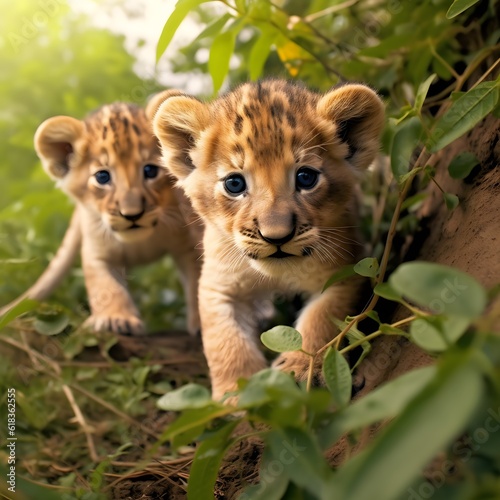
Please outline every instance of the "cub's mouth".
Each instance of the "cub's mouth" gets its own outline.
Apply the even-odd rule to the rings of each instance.
[[[131,231],[141,229],[150,229],[156,227],[158,223],[158,219],[154,219],[150,224],[146,225],[142,225],[135,222],[134,222],[128,227],[123,230],[125,231]]]
[[[309,256],[313,254],[313,249],[310,247],[305,247],[301,250],[299,254],[293,254],[285,251],[278,247],[277,251],[267,256],[266,259],[283,259],[291,257],[299,258],[301,257],[305,257]]]
[[[281,259],[289,257],[295,257],[297,256],[286,252],[285,252],[279,248],[278,249],[278,250],[272,254],[267,257],[268,258],[277,259]]]

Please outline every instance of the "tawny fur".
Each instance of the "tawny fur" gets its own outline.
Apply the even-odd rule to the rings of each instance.
[[[166,91],[153,97],[146,110],[133,105],[120,103],[103,106],[83,121],[64,116],[50,118],[40,125],[35,136],[35,148],[45,170],[76,203],[74,213],[62,244],[46,270],[33,286],[19,298],[0,310],[1,315],[24,298],[42,300],[48,297],[69,270],[77,254],[81,251],[83,272],[91,310],[87,325],[97,331],[110,330],[120,333],[143,334],[145,328],[138,311],[127,289],[126,272],[130,267],[151,262],[168,253],[173,257],[179,269],[185,293],[188,311],[187,325],[190,333],[195,334],[200,328],[197,298],[197,284],[199,279],[202,229],[181,189],[174,186],[174,179],[161,167],[156,178],[145,178],[144,165],[161,165],[160,147],[151,127],[151,117],[164,99],[180,93],[176,91]],[[104,185],[98,183],[94,174],[103,170],[110,172],[111,181]]]
[[[330,276],[343,265],[357,261],[361,248],[356,228],[358,224],[354,192],[360,171],[368,167],[377,154],[384,115],[382,102],[372,90],[362,85],[346,85],[321,95],[285,81],[270,80],[245,84],[211,103],[203,103],[190,96],[172,96],[161,105],[153,122],[155,132],[162,144],[165,165],[174,175],[205,223],[204,258],[199,294],[203,344],[210,371],[214,398],[221,398],[225,392],[234,390],[238,377],[247,377],[266,366],[265,360],[255,340],[258,316],[253,305],[275,294],[303,294],[309,300],[297,319],[296,327],[303,335],[303,350],[313,353],[337,335],[332,316],[344,319],[357,295],[357,282],[348,282],[333,286],[322,293],[323,286]],[[304,380],[308,369],[308,358],[301,353],[283,353],[274,364]],[[297,172],[304,165],[319,171],[318,183],[310,189],[299,189],[296,178]],[[224,181],[230,173],[244,175],[247,190],[235,196],[226,191]],[[287,242],[278,245],[265,239],[278,240],[290,236]],[[284,258],[271,257],[279,250],[291,255]]]

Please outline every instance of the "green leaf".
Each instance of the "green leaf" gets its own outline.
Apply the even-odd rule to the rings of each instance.
[[[383,384],[362,398],[353,402],[350,406],[334,415],[331,421],[320,433],[320,441],[327,447],[344,433],[358,430],[382,420],[392,418],[399,414],[403,409],[433,378],[437,371],[437,367],[434,365],[417,369],[404,374],[394,380]]]
[[[67,315],[60,311],[51,311],[50,313],[44,314],[39,314],[34,321],[33,325],[37,332],[41,334],[49,336],[56,335],[60,333],[67,327],[69,323],[69,319]]]
[[[326,384],[332,396],[333,401],[338,409],[346,407],[351,399],[352,387],[352,380],[351,371],[348,363],[342,354],[336,349],[329,348],[324,358],[322,371]]]
[[[375,286],[373,292],[377,295],[388,300],[397,302],[401,302],[402,299],[401,294],[396,291],[390,284],[391,283],[381,283]]]
[[[292,327],[279,325],[261,334],[261,340],[264,345],[273,351],[278,352],[283,352],[296,351],[302,349],[302,337],[300,333]]]
[[[377,322],[379,325],[381,322],[378,312],[374,310],[366,312],[366,316]],[[363,335],[364,337],[364,334]]]
[[[238,402],[238,407],[246,409],[260,406],[272,401],[281,404],[287,404],[303,400],[303,393],[298,387],[295,381],[291,375],[272,368],[268,368],[260,371],[252,376],[243,390],[241,391]],[[277,394],[281,394],[279,398],[275,398]]]
[[[335,283],[340,282],[350,277],[355,275],[356,273],[354,269],[354,265],[346,265],[337,271],[328,279],[323,288],[322,292],[323,292]]]
[[[276,31],[270,25],[263,25],[261,28],[261,35],[256,38],[249,55],[248,64],[248,69],[251,81],[257,80],[262,74],[263,68],[271,50],[271,47],[276,39],[277,35]]]
[[[479,164],[479,162],[474,154],[470,152],[462,152],[453,159],[448,167],[448,171],[451,177],[455,179],[463,179],[467,177],[475,166]]]
[[[2,316],[0,316],[0,330],[6,326],[15,319],[25,313],[33,310],[40,304],[37,301],[29,299],[25,299],[8,311]]]
[[[349,330],[346,335],[349,345],[356,343],[365,339],[366,335],[354,326],[352,326]],[[358,345],[362,350],[361,354],[354,365],[350,370],[352,374],[356,368],[360,365],[365,358],[371,351],[371,345],[369,341],[365,341]],[[367,315],[378,322],[378,314],[374,311],[372,311]],[[377,318],[375,320],[374,316]]]
[[[408,171],[413,154],[421,139],[422,135],[422,126],[419,118],[413,117],[401,125],[396,132],[394,136],[391,151],[391,169],[395,179],[400,182],[400,177],[408,173]]]
[[[209,390],[205,387],[194,383],[190,383],[163,395],[157,402],[157,407],[166,411],[180,411],[190,409],[202,408],[212,404],[211,396]]]
[[[379,269],[379,265],[376,258],[365,258],[360,261],[354,265],[354,272],[362,276],[372,278],[376,277]]]
[[[208,64],[208,68],[213,80],[213,93],[216,94],[220,89],[229,70],[230,59],[234,50],[236,35],[234,31],[230,30],[216,36],[212,43]]]
[[[186,435],[188,439],[183,441],[182,444],[187,444],[199,436],[208,423],[216,419],[227,415],[233,412],[235,408],[217,403],[212,403],[212,405],[201,408],[189,410],[185,410],[174,422],[167,427],[158,441],[157,446],[168,440],[174,440],[177,436]],[[181,444],[179,441],[176,445],[178,446]]]
[[[179,26],[190,11],[194,10],[197,6],[212,0],[179,0],[176,5],[174,10],[166,21],[158,42],[156,50],[156,61],[158,61],[168,47]]]
[[[398,183],[401,185],[405,183],[408,179],[412,178],[419,172],[423,170],[423,168],[421,167],[417,167],[412,169],[408,172],[406,174],[402,175],[398,178]]]
[[[479,2],[479,0],[454,0],[454,1],[446,13],[446,18],[451,19],[455,17]]]
[[[410,327],[410,332],[411,340],[417,345],[423,349],[430,352],[437,352],[444,351],[457,341],[467,329],[470,324],[470,320],[466,318],[455,316],[443,319],[433,318],[426,319],[424,318],[415,320]]]
[[[206,38],[210,38],[215,36],[223,29],[227,22],[232,16],[228,13],[227,13],[212,22],[196,37],[195,41],[200,40]]]
[[[288,476],[282,473],[274,474],[269,473],[276,467],[276,463],[283,463],[283,458],[279,458],[277,462],[273,453],[268,446],[263,451],[259,469],[259,477],[260,481],[258,484],[250,486],[244,489],[242,494],[238,499],[243,500],[283,500],[289,481]]]
[[[392,335],[407,336],[408,334],[404,331],[391,325],[387,324],[381,324],[379,327],[380,331],[386,335]]]
[[[445,192],[444,194],[443,192],[443,198],[445,202],[445,204],[448,210],[452,211],[453,210],[458,206],[459,202],[459,197],[454,194]]]
[[[441,118],[437,121],[427,145],[430,152],[434,153],[440,150],[470,130],[495,108],[499,95],[499,81],[492,81],[484,82],[460,97]]]
[[[419,86],[417,92],[413,109],[419,114],[426,97],[429,89],[437,74],[432,74],[423,82]]]
[[[389,279],[389,283],[396,291],[421,307],[429,310],[436,314],[445,314],[474,319],[481,315],[486,305],[487,297],[484,288],[472,277],[454,268],[438,264],[426,262],[409,262],[401,265],[395,270]]]
[[[187,493],[188,500],[213,500],[214,496],[214,488],[218,473],[224,454],[230,443],[229,439],[234,429],[240,421],[237,420],[227,423],[212,434],[200,444],[195,454],[189,474]]]
[[[295,428],[277,428],[268,432],[265,436],[265,440],[268,445],[274,459],[279,464],[283,474],[292,482],[303,488],[310,493],[317,497],[318,493],[325,492],[328,482],[333,476],[333,474],[324,458],[322,453],[315,439],[306,431]]]
[[[338,469],[335,479],[336,498],[363,500],[373,500],[373,492],[377,491],[377,497],[386,500],[401,499],[401,495],[414,479],[419,476],[426,465],[455,438],[463,431],[466,425],[482,403],[485,390],[480,369],[471,354],[448,357],[439,367],[437,377],[407,405],[400,416],[389,425],[374,441],[367,449]],[[397,471],[397,474],[391,474],[391,480],[387,481],[387,471]]]
[[[403,203],[400,210],[413,209],[409,211],[412,211],[416,209],[420,206],[420,202],[421,202],[426,199],[430,195],[427,193],[421,192],[407,198]]]

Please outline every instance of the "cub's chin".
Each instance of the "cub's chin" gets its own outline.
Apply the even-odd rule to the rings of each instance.
[[[304,261],[306,257],[294,256],[288,256],[286,257],[278,258],[268,257],[260,259],[250,259],[249,261],[252,268],[264,275],[270,277],[276,277],[278,278],[283,277],[284,274],[294,272]]]
[[[114,231],[113,233],[117,240],[123,243],[134,243],[142,241],[148,238],[152,235],[154,231],[154,227],[136,227],[121,231]]]

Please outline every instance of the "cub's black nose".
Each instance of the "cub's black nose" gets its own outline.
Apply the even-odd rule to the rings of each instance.
[[[129,221],[134,222],[138,220],[143,216],[144,212],[144,210],[143,209],[140,213],[132,214],[125,214],[121,212],[120,211],[120,215],[124,218]]]
[[[263,240],[273,245],[279,246],[283,245],[288,242],[294,237],[296,229],[295,226],[294,226],[291,232],[288,234],[284,236],[280,237],[275,237],[275,235],[272,236],[274,237],[269,237],[265,235],[259,230],[259,234]]]

